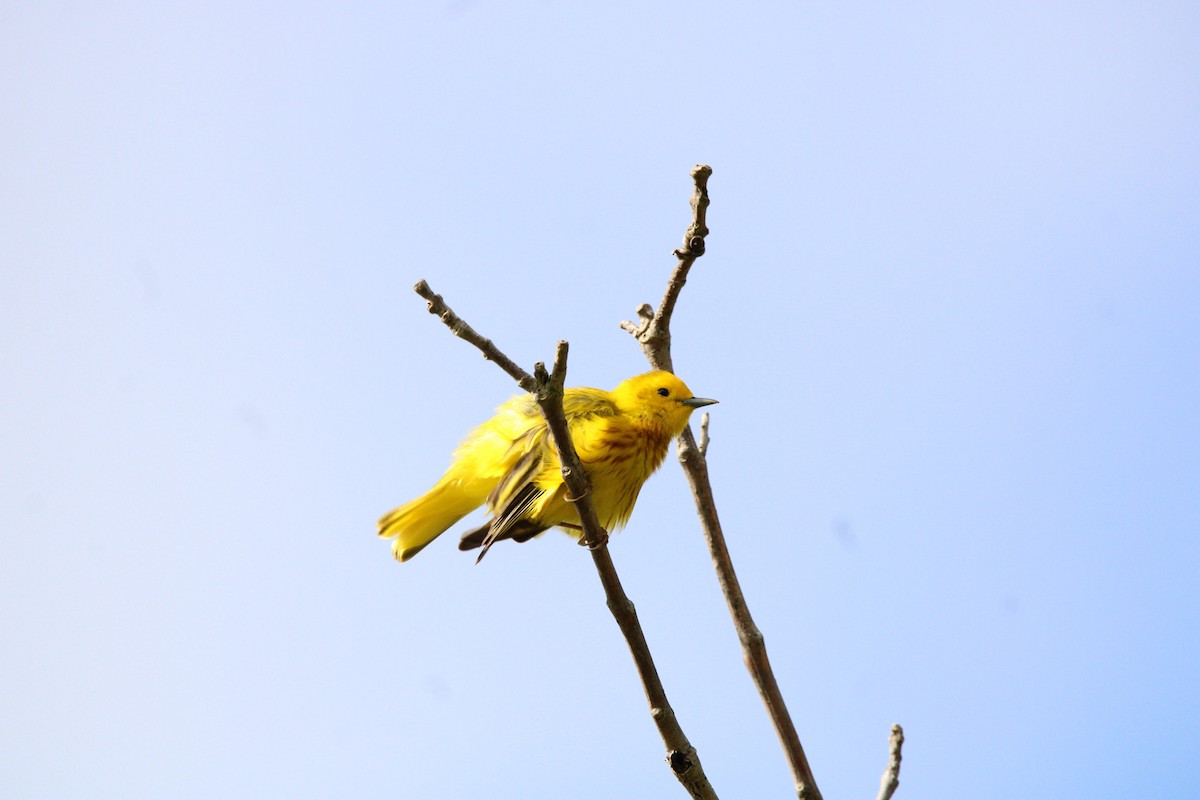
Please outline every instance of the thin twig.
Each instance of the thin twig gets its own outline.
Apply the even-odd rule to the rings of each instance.
[[[644,304],[636,310],[641,323],[621,322],[621,327],[635,336],[641,345],[652,367],[673,372],[673,366],[670,350],[670,320],[678,297],[686,281],[688,273],[695,260],[705,253],[705,238],[709,232],[706,223],[706,212],[709,204],[707,181],[712,172],[711,167],[697,164],[690,172],[695,188],[690,199],[694,219],[684,235],[684,245],[673,252],[679,262],[669,278],[667,289],[656,313],[649,304]]]
[[[480,349],[486,358],[495,362],[523,388],[532,393],[543,412],[562,465],[563,478],[581,519],[584,541],[591,553],[607,598],[607,604],[628,644],[650,705],[651,714],[667,750],[667,761],[676,777],[693,798],[700,800],[717,800],[717,796],[708,781],[696,751],[685,735],[666,696],[633,604],[624,592],[607,547],[607,534],[599,523],[589,491],[589,481],[573,445],[562,406],[568,349],[565,340],[558,343],[551,373],[547,373],[543,363],[538,361],[532,377],[504,355],[492,341],[481,336],[455,314],[422,280],[413,289],[429,302],[429,309],[457,335]]]
[[[752,619],[731,561],[714,502],[705,459],[694,439],[690,427],[685,429],[678,442],[678,455],[691,488],[721,589],[725,597],[743,649],[744,660],[762,699],[789,762],[797,796],[801,800],[822,800],[794,725],[788,712],[768,658],[763,635]],[[691,171],[695,186],[691,200],[693,220],[685,236],[685,247],[674,252],[678,261],[657,312],[650,314],[648,304],[637,309],[641,324],[623,322],[621,327],[635,336],[652,367],[673,371],[670,349],[670,317],[691,266],[704,251],[704,237],[707,233],[705,214],[708,205],[707,182],[712,168],[701,164]]]
[[[708,412],[704,412],[701,417],[700,428],[700,432],[697,444],[698,449],[701,455],[706,457],[708,446],[710,441],[709,434],[710,416]]]
[[[427,300],[429,312],[440,318],[454,334],[478,348],[486,359],[494,362],[509,375],[514,378],[520,387],[528,392],[532,392],[536,386],[533,378],[497,348],[491,340],[480,335],[446,305],[440,295],[434,293],[425,280],[421,280],[413,286],[416,293]]]
[[[904,741],[904,733],[902,727],[898,724],[893,724],[889,741],[889,761],[881,780],[881,786],[876,800],[890,800],[899,785],[899,775],[902,756],[902,748]]]

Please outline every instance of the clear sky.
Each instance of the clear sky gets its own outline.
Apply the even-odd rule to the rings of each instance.
[[[480,567],[456,549],[453,531],[401,566],[374,535],[377,516],[429,487],[463,434],[516,391],[513,382],[429,316],[410,286],[423,277],[460,313],[526,367],[571,341],[570,384],[607,387],[646,368],[641,352],[617,324],[660,296],[689,216],[690,167],[712,164],[710,237],[675,314],[675,367],[698,395],[714,397],[710,472],[735,563],[825,797],[874,797],[893,721],[908,732],[899,798],[1194,797],[1200,679],[1200,6],[1186,2],[834,3],[94,3],[11,0],[0,6],[0,677],[0,796],[7,798],[681,798],[588,556],[561,534],[495,547]],[[721,798],[789,797],[790,775],[742,661],[677,463],[670,458],[611,547],[679,717]]]

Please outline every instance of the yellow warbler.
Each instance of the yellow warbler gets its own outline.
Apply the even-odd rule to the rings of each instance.
[[[521,395],[501,405],[494,416],[471,432],[455,452],[451,465],[439,481],[424,495],[387,513],[379,522],[379,536],[394,538],[393,554],[400,562],[409,559],[464,516],[485,503],[493,517],[486,525],[464,534],[459,549],[483,548],[479,559],[495,541],[508,538],[522,543],[555,525],[580,530],[580,520],[563,482],[560,463],[540,409],[531,395]],[[572,440],[591,482],[591,495],[600,524],[610,530],[627,522],[644,481],[663,463],[670,441],[682,433],[694,409],[717,401],[695,397],[682,380],[667,371],[654,371],[627,379],[610,392],[592,388],[565,389],[563,405]]]

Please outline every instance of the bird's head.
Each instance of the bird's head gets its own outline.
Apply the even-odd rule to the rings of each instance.
[[[716,400],[695,397],[685,383],[672,373],[660,370],[638,375],[619,384],[612,392],[615,404],[622,412],[660,420],[672,438],[678,436],[686,426],[693,411],[697,408],[716,403]]]

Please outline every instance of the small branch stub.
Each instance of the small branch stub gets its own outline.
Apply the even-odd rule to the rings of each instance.
[[[620,325],[622,329],[639,338],[646,332],[654,318],[654,308],[648,304],[642,304],[637,310],[637,314],[641,322],[636,324],[630,321],[622,321]]]

